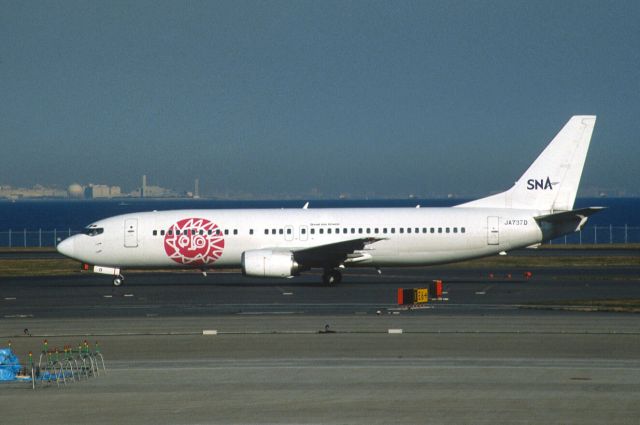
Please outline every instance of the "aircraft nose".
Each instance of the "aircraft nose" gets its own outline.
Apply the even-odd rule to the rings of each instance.
[[[62,241],[58,244],[56,248],[58,252],[68,257],[74,258],[75,245],[74,241],[75,237],[73,236]]]

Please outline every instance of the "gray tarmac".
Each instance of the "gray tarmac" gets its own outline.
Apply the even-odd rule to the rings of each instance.
[[[2,318],[113,317],[142,318],[156,316],[176,316],[246,314],[369,314],[396,308],[398,288],[426,287],[433,279],[442,279],[448,302],[432,303],[429,308],[441,313],[496,310],[518,310],[527,305],[599,299],[640,299],[640,270],[633,267],[621,267],[582,269],[540,268],[532,270],[532,279],[525,279],[525,269],[479,269],[438,267],[434,268],[386,269],[381,276],[369,269],[346,270],[342,284],[331,287],[323,285],[319,273],[308,273],[292,279],[269,279],[247,278],[237,273],[210,273],[205,278],[199,272],[128,274],[122,287],[113,287],[109,277],[86,272],[70,276],[54,277],[3,278],[0,282],[0,303]]]
[[[640,416],[640,317],[636,314],[531,310],[522,306],[548,301],[613,298],[640,298],[638,269],[628,268],[580,270],[536,269],[531,279],[524,279],[523,271],[443,268],[390,269],[380,276],[365,270],[348,271],[339,286],[327,287],[319,283],[319,274],[310,274],[294,280],[259,280],[218,272],[205,277],[191,273],[129,274],[123,288],[113,288],[107,278],[90,274],[48,278],[0,279],[0,341],[10,341],[22,360],[29,351],[39,353],[44,338],[51,347],[98,341],[107,363],[107,374],[66,385],[42,384],[34,391],[26,384],[0,384],[0,410],[7,423],[188,424],[221,423],[385,424],[390,423],[504,424],[523,423],[637,424]],[[414,310],[399,309],[394,300],[399,287],[417,287],[442,277],[449,301]]]

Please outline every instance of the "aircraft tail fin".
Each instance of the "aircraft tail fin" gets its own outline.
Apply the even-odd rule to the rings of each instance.
[[[534,209],[544,211],[567,211],[572,210],[595,123],[597,116],[573,116],[565,125],[511,189],[491,196],[459,205],[458,207],[515,208],[526,209]]]

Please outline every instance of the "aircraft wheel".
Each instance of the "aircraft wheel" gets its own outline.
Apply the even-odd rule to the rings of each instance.
[[[342,276],[341,272],[337,270],[326,270],[324,274],[323,275],[323,282],[328,285],[333,285],[337,284],[341,282]]]
[[[117,275],[113,280],[113,285],[117,287],[122,285],[123,281],[124,281],[124,277],[121,275]]]

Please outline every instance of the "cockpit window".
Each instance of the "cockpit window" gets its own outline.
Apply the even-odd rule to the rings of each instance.
[[[91,227],[89,228],[85,228],[83,232],[86,235],[91,236],[95,236],[103,233],[105,229],[96,227]]]

